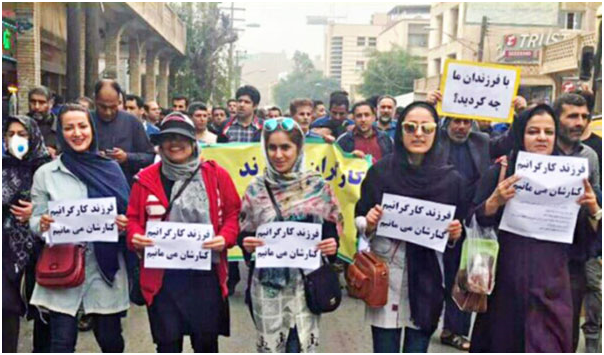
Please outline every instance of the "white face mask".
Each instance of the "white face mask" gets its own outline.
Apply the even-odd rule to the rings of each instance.
[[[11,154],[17,159],[22,160],[24,156],[28,153],[29,149],[29,139],[16,135],[15,135],[9,139],[8,149]]]

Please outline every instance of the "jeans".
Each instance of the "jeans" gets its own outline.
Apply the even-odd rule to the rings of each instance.
[[[33,321],[33,353],[47,353],[51,352],[50,348],[51,338],[50,324],[49,323],[48,315],[43,316],[46,321],[41,320],[42,314],[36,314]]]
[[[218,342],[218,335],[212,334],[202,333],[201,335],[197,336],[190,335],[191,345],[195,353],[219,353]],[[181,353],[183,350],[183,336],[179,340],[169,343],[160,343],[156,345],[157,351],[159,353]]]
[[[18,313],[4,312],[3,310],[2,333],[2,353],[15,353],[17,352],[19,333],[20,321],[20,317]]]
[[[585,322],[581,327],[584,333],[586,341],[586,352],[590,353],[601,352],[602,316],[602,272],[601,257],[589,259],[585,265],[586,284],[585,303],[585,313],[586,317]]]
[[[122,336],[121,319],[121,314],[114,314],[104,315],[94,314],[93,317],[93,332],[102,352],[107,352],[118,353],[124,351],[124,340]],[[50,346],[51,352],[62,353],[74,353],[78,334],[76,317],[61,313],[55,312],[50,312],[51,343]]]
[[[373,352],[376,353],[400,353],[401,335],[402,328],[388,329],[372,326]],[[406,326],[402,352],[407,353],[427,353],[430,340],[432,333],[407,327]]]

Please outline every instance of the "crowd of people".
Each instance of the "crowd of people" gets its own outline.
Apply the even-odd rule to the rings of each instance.
[[[78,332],[88,322],[103,353],[125,351],[121,322],[132,303],[147,307],[152,338],[158,352],[182,352],[184,335],[189,335],[194,352],[219,352],[219,336],[230,336],[229,300],[240,280],[239,262],[228,262],[227,249],[240,245],[249,271],[246,299],[256,331],[257,352],[316,352],[320,341],[318,316],[307,305],[304,274],[295,268],[254,268],[253,254],[265,242],[255,234],[259,226],[280,220],[320,224],[323,237],[316,247],[325,257],[322,263],[343,264],[336,257],[343,230],[342,208],[332,189],[320,173],[304,168],[304,142],[334,144],[359,159],[371,155],[372,164],[363,180],[354,215],[358,234],[389,267],[388,304],[365,309],[375,352],[427,352],[430,339],[444,316],[441,342],[461,350],[476,352],[573,352],[577,349],[582,308],[586,317],[582,326],[587,352],[601,352],[601,138],[588,130],[595,99],[589,90],[559,95],[551,104],[514,97],[515,118],[511,125],[439,116],[435,108],[442,95],[436,90],[425,99],[399,108],[395,97],[385,94],[352,104],[344,90],[332,93],[327,104],[306,97],[291,101],[289,108],[259,108],[260,92],[250,84],[237,89],[235,97],[222,106],[175,95],[170,110],[122,91],[116,80],[102,79],[95,85],[93,98],[83,97],[55,108],[50,90],[40,86],[30,91],[28,114],[3,117],[3,352],[17,352],[21,316],[33,321],[33,352],[75,352]],[[498,229],[506,203],[515,197],[515,162],[520,152],[586,158],[590,176],[585,182],[572,244],[544,241]],[[49,247],[45,235],[55,222],[48,209],[51,201],[115,197],[118,213],[115,223],[120,232],[119,243],[93,242],[77,245],[85,257],[84,281],[75,286],[49,287],[38,283],[36,262]],[[494,287],[485,312],[477,315],[472,332],[472,314],[460,310],[451,295],[459,267],[467,220],[474,218],[480,226],[495,228],[500,246]],[[454,218],[447,228],[448,241],[445,253],[375,234],[384,211],[380,203],[386,193],[456,206]],[[215,236],[202,245],[211,251],[211,271],[145,268],[142,251],[155,243],[145,233],[148,221],[212,224]],[[259,142],[267,168],[249,184],[241,198],[228,172],[214,161],[202,159],[204,145],[233,142]]]

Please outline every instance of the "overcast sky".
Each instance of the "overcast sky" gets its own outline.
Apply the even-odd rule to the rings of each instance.
[[[307,25],[306,16],[325,16],[342,17],[335,20],[339,23],[348,23],[369,24],[372,14],[378,12],[387,12],[399,3],[374,3],[366,2],[362,3],[304,2],[282,2],[276,3],[236,2],[234,7],[245,8],[245,11],[236,11],[235,18],[241,18],[246,20],[235,22],[236,27],[245,28],[245,30],[236,44],[237,49],[246,50],[249,54],[261,52],[278,52],[285,51],[290,58],[296,49],[307,53],[314,59],[317,55],[323,56],[323,50],[325,27],[320,25]],[[259,28],[246,28],[246,24],[259,24]],[[221,7],[228,8],[231,4],[227,2],[221,4]]]

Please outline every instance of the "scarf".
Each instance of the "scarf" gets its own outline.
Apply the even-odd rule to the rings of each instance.
[[[57,120],[57,136],[60,146],[65,148],[60,158],[65,167],[87,186],[88,198],[115,197],[118,213],[124,215],[127,209],[130,190],[126,178],[117,162],[98,155],[98,141],[97,132],[94,120],[87,114],[88,120],[92,130],[92,141],[87,151],[77,153],[64,139],[61,119]],[[100,242],[93,242],[94,249],[98,264],[105,277],[112,283],[116,273],[119,269],[118,254],[120,247],[120,243]]]
[[[169,199],[173,206],[170,211],[169,220],[173,222],[179,222],[209,224],[211,223],[209,212],[209,201],[205,185],[201,174],[199,171],[201,162],[199,149],[197,144],[193,143],[193,153],[188,161],[181,164],[177,164],[170,161],[160,148],[159,152],[161,159],[161,173],[170,180],[175,182]],[[173,199],[183,185],[192,175],[194,174],[191,181],[178,198]],[[212,253],[214,259],[216,253]]]
[[[268,158],[267,146],[264,134],[262,134],[261,144],[266,162],[266,167],[263,175],[256,177],[248,187],[243,198],[240,219],[240,230],[254,232],[260,225],[277,221],[277,215],[266,189],[265,182],[267,182],[281,211],[284,220],[289,221],[307,220],[310,215],[310,222],[321,224],[325,222],[336,223],[338,234],[342,235],[343,225],[343,218],[336,198],[330,186],[317,171],[303,170],[304,154],[304,142],[298,149],[298,155],[291,171],[284,174],[278,172],[271,164]],[[259,278],[262,285],[276,289],[281,289],[289,282],[290,268],[268,268],[259,270]],[[304,135],[297,122],[293,129],[298,129],[303,137]]]
[[[42,165],[50,161],[50,156],[44,144],[42,135],[35,121],[26,116],[9,116],[3,123],[3,137],[5,137],[9,126],[12,122],[20,122],[29,133],[29,151],[20,161],[7,152],[2,156],[2,203],[3,207],[2,230],[4,238],[8,239],[8,252],[4,251],[3,255],[9,255],[5,263],[10,263],[11,267],[6,270],[9,278],[13,281],[18,281],[30,259],[36,245],[40,240],[30,229],[28,223],[20,223],[10,211],[10,205],[17,204],[19,199],[31,201],[31,188],[35,171]]]

